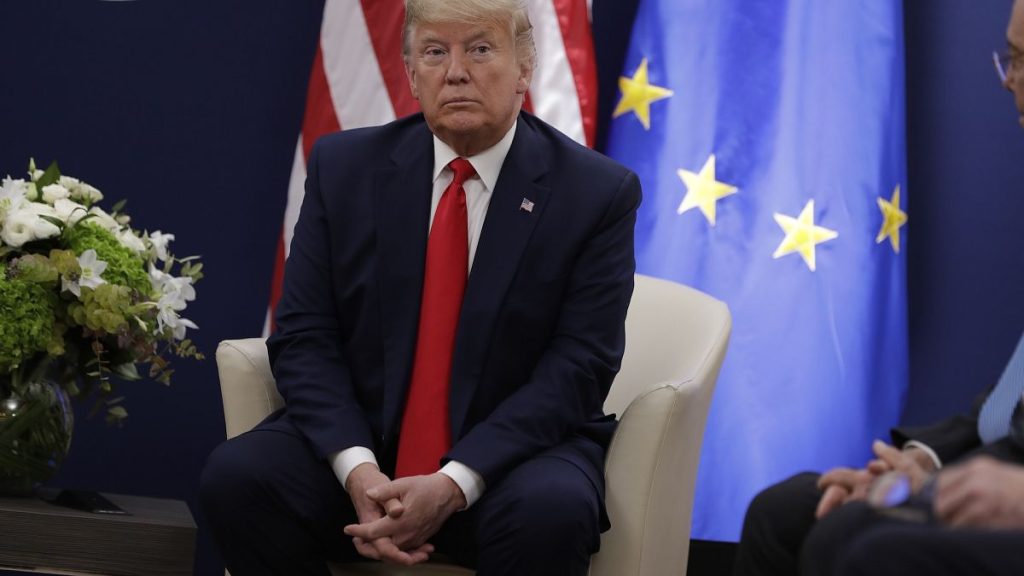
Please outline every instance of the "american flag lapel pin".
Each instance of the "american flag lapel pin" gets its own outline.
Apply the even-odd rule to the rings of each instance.
[[[523,198],[520,206],[520,210],[528,213],[532,213],[535,203],[527,198]]]

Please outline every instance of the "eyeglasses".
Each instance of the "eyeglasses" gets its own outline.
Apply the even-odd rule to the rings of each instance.
[[[993,51],[992,56],[997,75],[1000,79],[1001,83],[1005,83],[1010,73],[1016,70],[1019,65],[1021,60],[1024,59],[1024,54],[1015,54],[1010,51],[999,52]]]
[[[997,50],[992,52],[993,63],[997,74],[1000,79],[1001,83],[1005,83],[1010,68],[1011,68],[1013,60],[1009,53],[1005,52],[1000,54]]]

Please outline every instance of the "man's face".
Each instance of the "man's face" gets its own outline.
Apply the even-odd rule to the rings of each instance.
[[[1024,0],[1015,0],[1007,32],[1008,47],[1012,59],[1009,68],[1004,86],[1014,94],[1016,107],[1021,115],[1019,120],[1024,127]]]
[[[532,72],[518,60],[511,28],[487,24],[433,23],[417,25],[412,36],[407,71],[414,97],[418,100],[427,122],[434,134],[461,155],[474,155],[498,142],[511,126],[521,107],[523,95],[528,89]]]

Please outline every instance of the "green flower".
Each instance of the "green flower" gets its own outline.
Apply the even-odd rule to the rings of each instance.
[[[75,253],[80,255],[87,250],[94,249],[99,259],[107,263],[107,267],[103,273],[103,279],[110,283],[126,286],[147,298],[155,296],[144,262],[140,256],[122,245],[114,235],[105,229],[89,221],[85,221],[66,229],[65,236],[70,247]]]
[[[9,372],[27,359],[41,352],[47,351],[54,336],[55,295],[40,284],[15,278],[8,278],[6,267],[0,265],[0,316],[3,320],[0,324],[0,372]]]
[[[128,328],[129,320],[135,311],[132,304],[130,291],[127,287],[104,283],[93,289],[83,288],[81,292],[81,302],[73,302],[68,305],[68,313],[76,325],[83,326],[95,332],[115,334]]]

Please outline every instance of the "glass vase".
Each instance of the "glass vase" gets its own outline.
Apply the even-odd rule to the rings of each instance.
[[[73,427],[73,411],[68,394],[63,387],[50,380],[21,382],[0,376],[0,494],[26,496],[55,473],[69,451]]]

